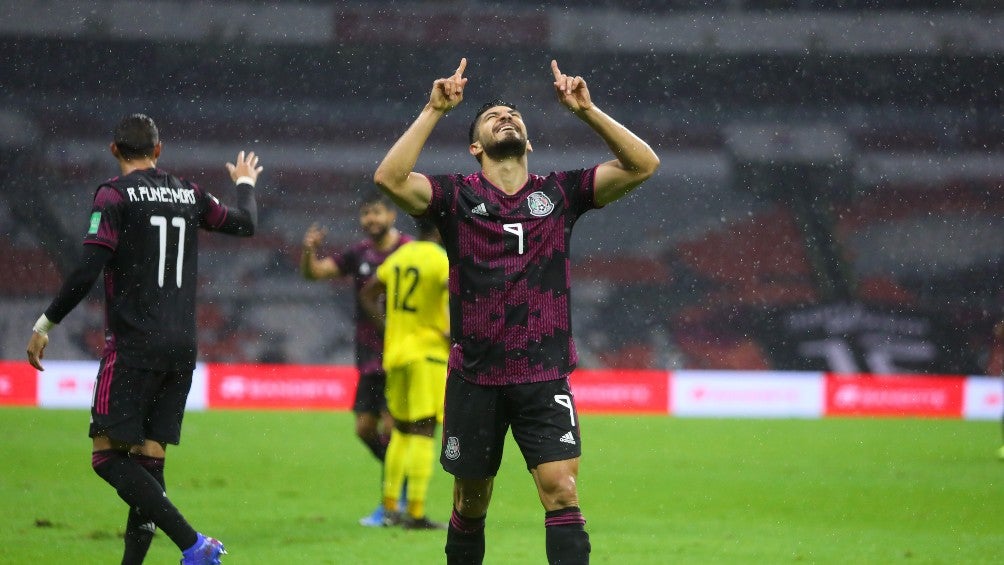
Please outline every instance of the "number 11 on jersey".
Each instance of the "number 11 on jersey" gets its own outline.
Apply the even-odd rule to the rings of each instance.
[[[158,286],[162,288],[164,284],[167,250],[168,237],[167,230],[167,218],[159,215],[154,215],[149,218],[150,224],[159,229],[159,248],[158,271]],[[184,247],[186,223],[184,218],[180,217],[171,217],[171,225],[177,228],[179,232],[178,239],[176,259],[176,286],[181,289],[182,283],[182,269],[184,253]]]

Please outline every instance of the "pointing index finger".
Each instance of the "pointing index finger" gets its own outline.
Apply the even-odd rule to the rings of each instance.
[[[556,60],[552,59],[551,64],[551,68],[555,79],[558,80],[561,78],[562,74],[559,69]]]
[[[457,78],[461,78],[465,69],[467,65],[467,61],[466,57],[461,59],[460,63],[453,76]]]

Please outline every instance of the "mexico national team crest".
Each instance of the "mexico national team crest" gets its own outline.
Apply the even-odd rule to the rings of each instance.
[[[459,438],[452,436],[448,437],[444,447],[444,454],[447,459],[452,460],[458,460],[460,453]]]
[[[554,208],[554,204],[550,200],[544,192],[538,191],[531,194],[527,197],[527,202],[531,215],[539,217],[546,216],[552,212]]]

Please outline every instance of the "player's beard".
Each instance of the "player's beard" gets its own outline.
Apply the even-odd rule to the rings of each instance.
[[[380,225],[367,226],[366,230],[370,237],[374,241],[379,241],[385,237],[388,233],[391,228],[387,225],[382,224]]]
[[[504,136],[501,140],[495,140],[483,146],[484,153],[492,160],[497,161],[512,157],[523,157],[527,151],[527,139],[514,134]]]

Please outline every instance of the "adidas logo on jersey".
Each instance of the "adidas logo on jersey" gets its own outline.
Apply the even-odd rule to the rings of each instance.
[[[483,216],[489,216],[486,205],[483,201],[472,209],[472,213]]]
[[[572,433],[569,431],[564,434],[559,440],[562,442],[570,444],[575,445],[576,443],[575,439]]]

